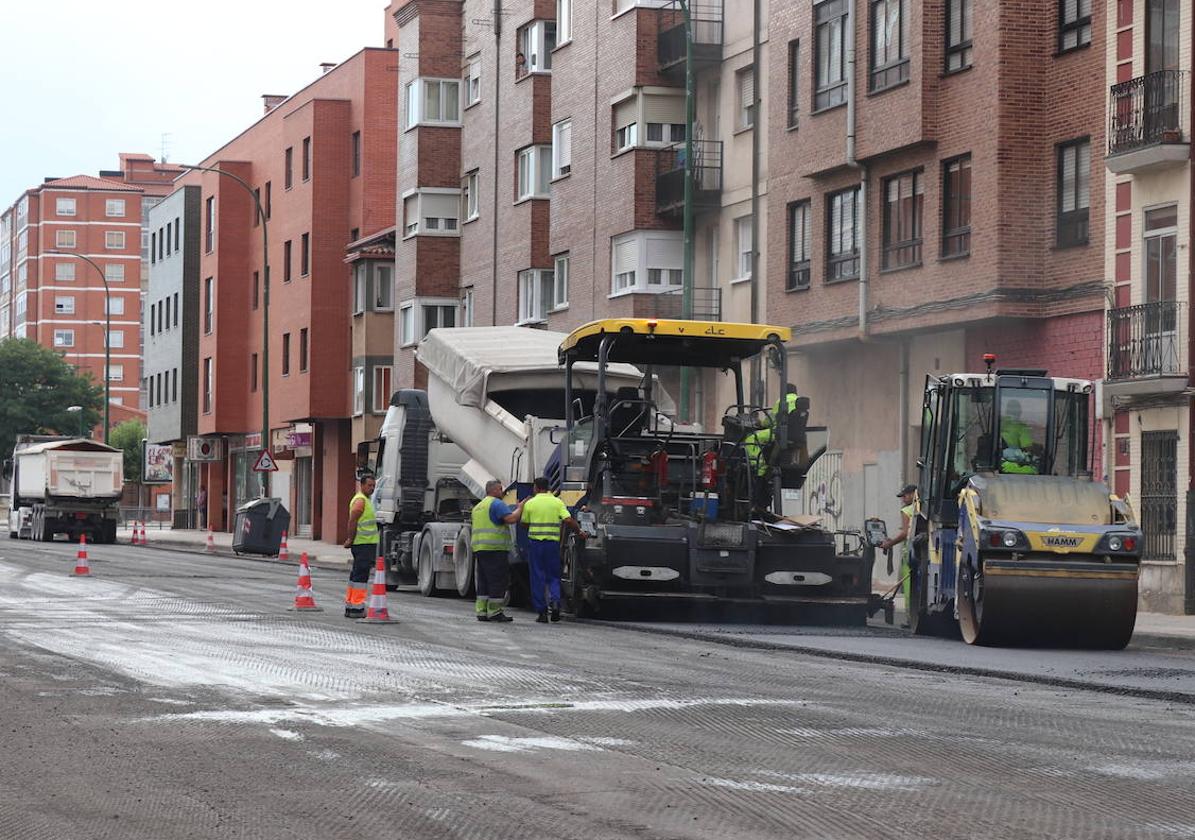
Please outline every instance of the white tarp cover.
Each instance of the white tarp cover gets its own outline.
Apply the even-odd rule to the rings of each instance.
[[[481,407],[484,403],[490,373],[511,373],[541,371],[564,371],[558,362],[558,348],[566,337],[565,333],[515,326],[440,328],[431,330],[417,347],[416,356],[429,372],[449,385],[456,394],[458,404]],[[625,377],[640,377],[641,373],[633,365],[613,364],[607,370]],[[596,370],[596,364],[586,363],[575,366],[577,370]]]

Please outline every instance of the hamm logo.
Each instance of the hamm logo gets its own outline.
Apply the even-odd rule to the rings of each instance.
[[[1042,540],[1044,545],[1048,547],[1063,548],[1074,548],[1079,546],[1083,540],[1079,537],[1069,536],[1058,536],[1043,536]]]

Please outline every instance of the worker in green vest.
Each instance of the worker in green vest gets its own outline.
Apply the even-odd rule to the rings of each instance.
[[[486,496],[472,508],[470,543],[476,571],[475,580],[476,595],[475,612],[477,621],[503,623],[514,621],[502,611],[509,583],[509,554],[513,544],[509,525],[520,522],[523,506],[522,500],[513,509],[503,501],[504,489],[500,480],[490,480],[485,486]]]
[[[358,479],[359,489],[349,502],[348,535],[343,545],[351,551],[352,563],[345,599],[345,618],[362,618],[365,614],[365,605],[370,572],[375,565],[378,552],[379,532],[372,497],[376,482],[372,473],[361,473]]]
[[[897,545],[901,545],[900,580],[907,616],[911,608],[909,604],[911,592],[909,555],[910,551],[910,539],[913,527],[913,519],[916,514],[916,493],[918,488],[916,484],[907,484],[897,494],[902,504],[900,511],[901,517],[901,530],[894,536],[880,543],[880,548],[886,551]]]
[[[766,427],[770,427],[780,415],[782,404],[785,404],[785,410],[787,414],[795,413],[797,406],[798,393],[796,386],[791,383],[786,383],[784,396],[775,403],[770,416],[762,413],[761,426]]]
[[[522,523],[527,527],[530,541],[530,555],[528,559],[532,607],[537,613],[537,623],[547,623],[550,615],[553,622],[560,621],[560,581],[561,573],[560,540],[561,525],[568,527],[583,541],[587,536],[561,500],[551,493],[547,477],[537,477],[534,482],[535,495],[523,502]]]
[[[1037,446],[1031,428],[1021,420],[1021,406],[1018,400],[1007,400],[1000,421],[1000,436],[1002,444],[1002,454],[1000,472],[1008,474],[1037,474],[1038,470],[1032,450]]]

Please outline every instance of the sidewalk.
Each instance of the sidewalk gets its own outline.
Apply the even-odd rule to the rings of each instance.
[[[346,572],[351,564],[351,557],[347,550],[326,542],[288,537],[288,548],[292,564],[297,564],[301,553],[307,552],[309,564],[314,567]],[[146,530],[149,547],[169,550],[207,553],[207,532],[198,530],[159,528],[150,527]],[[232,548],[232,534],[223,532],[212,532],[216,556],[237,557]],[[131,528],[120,528],[118,532],[118,542],[127,544],[132,540]],[[270,562],[279,562],[277,557],[265,557],[258,555],[239,555],[246,559]]]

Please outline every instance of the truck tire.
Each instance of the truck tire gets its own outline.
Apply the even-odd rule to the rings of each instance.
[[[434,566],[432,555],[432,539],[422,539],[419,544],[417,567],[417,583],[420,593],[426,597],[434,597],[440,594],[436,586]]]
[[[464,526],[458,532],[454,545],[454,569],[457,593],[463,598],[472,598],[475,594],[475,571],[474,560],[471,547],[471,530],[470,526]]]
[[[115,544],[117,540],[117,530],[115,520],[105,520],[102,524],[99,531],[100,541],[104,544]]]
[[[577,554],[583,549],[575,535],[570,532],[566,537],[562,558],[562,593],[567,611],[578,618],[593,617],[596,613],[592,606],[584,597],[584,585],[581,579]]]

